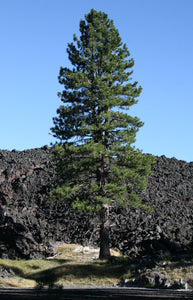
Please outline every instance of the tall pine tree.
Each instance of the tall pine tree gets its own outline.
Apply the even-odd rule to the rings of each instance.
[[[68,44],[67,53],[73,69],[60,67],[59,82],[64,86],[64,90],[59,95],[63,104],[57,110],[57,117],[53,118],[54,125],[51,129],[54,137],[58,140],[54,147],[53,153],[56,161],[58,175],[58,187],[51,192],[51,198],[70,202],[73,208],[85,210],[98,210],[101,224],[100,231],[100,258],[106,258],[110,256],[109,245],[109,205],[119,204],[124,205],[128,203],[136,206],[140,206],[140,199],[136,193],[147,186],[146,176],[151,172],[152,157],[144,154],[133,146],[137,131],[143,124],[139,119],[128,114],[129,108],[137,102],[142,89],[137,82],[132,82],[131,74],[134,64],[126,45],[122,43],[119,33],[105,12],[98,12],[93,9],[80,22],[80,39],[74,34],[73,43]]]

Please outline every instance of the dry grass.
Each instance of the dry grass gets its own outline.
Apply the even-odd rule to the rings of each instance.
[[[3,288],[35,288],[37,285],[35,281],[33,280],[29,280],[17,277],[13,278],[0,278],[0,287]]]
[[[107,286],[115,284],[119,281],[119,279],[125,268],[123,264],[113,264],[107,261],[103,261],[96,259],[98,256],[98,249],[93,249],[93,252],[87,251],[87,247],[83,247],[73,244],[65,244],[55,249],[59,255],[57,257],[44,260],[8,260],[0,259],[0,265],[8,269],[12,269],[18,277],[11,278],[0,278],[0,287],[25,287],[46,286],[52,286],[85,285],[94,285]],[[115,251],[111,250],[111,254],[115,257],[119,257],[122,255]]]
[[[98,260],[98,249],[93,249],[93,252],[87,251],[87,247],[83,247],[73,244],[63,244],[55,249],[59,255],[54,258],[42,260],[8,260],[0,259],[0,264],[6,268],[11,269],[15,272],[16,276],[12,278],[0,278],[0,287],[28,287],[47,286],[51,287],[55,286],[84,285],[91,286],[95,285],[100,286],[111,286],[118,283],[122,279],[126,279],[130,280],[139,276],[139,271],[142,263],[146,263],[146,267],[148,268],[148,263],[139,259],[131,260],[128,258],[124,257],[118,252],[111,250],[112,259],[110,261],[104,260],[105,261]],[[154,261],[151,270],[156,270],[166,275],[170,279],[177,281],[182,278],[188,282],[188,287],[193,289],[193,259],[191,256],[175,259],[170,258],[172,257],[164,257],[164,265],[162,256],[160,260]]]
[[[188,257],[185,259],[183,258],[172,261],[171,260],[165,261],[165,263],[164,267],[159,266],[156,270],[160,271],[162,273],[167,276],[168,279],[179,282],[180,279],[182,279],[188,282],[188,287],[191,289],[193,289],[193,261],[192,257]]]

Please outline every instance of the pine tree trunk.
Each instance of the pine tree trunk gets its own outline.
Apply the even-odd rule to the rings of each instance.
[[[100,228],[100,248],[99,259],[107,259],[111,256],[109,246],[109,208],[108,204],[103,204],[101,209],[100,212],[100,219],[101,223]]]

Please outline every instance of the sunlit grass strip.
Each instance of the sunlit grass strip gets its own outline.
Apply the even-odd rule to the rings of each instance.
[[[45,260],[8,260],[0,259],[0,265],[8,269],[12,269],[18,277],[11,278],[4,278],[0,279],[0,286],[5,287],[33,287],[37,285],[42,286],[56,286],[60,285],[64,286],[73,285],[93,285],[108,286],[117,283],[125,267],[122,263],[116,264],[106,261],[100,261],[96,259],[98,257],[98,253],[91,253],[84,250],[80,252],[74,251],[82,246],[77,245],[68,245],[64,244],[56,249],[60,256],[53,259]],[[112,255],[117,257],[122,255],[120,253],[113,250],[111,250]],[[96,258],[93,261],[93,254]]]
[[[12,269],[15,273],[17,277],[7,278],[0,278],[0,287],[9,287],[13,288],[18,287],[24,287],[51,286],[71,286],[75,285],[98,286],[111,286],[118,283],[122,279],[132,280],[132,279],[149,272],[145,270],[141,273],[137,272],[140,268],[140,260],[136,259],[133,261],[128,258],[124,257],[118,252],[111,250],[111,252],[114,257],[109,261],[102,261],[95,258],[98,257],[98,252],[90,253],[85,250],[86,248],[82,247],[79,245],[67,245],[65,244],[57,248],[57,252],[61,255],[52,259],[36,260],[10,260],[0,259],[0,265],[7,269]],[[167,278],[178,282],[181,278],[187,281],[189,288],[193,288],[193,261],[192,256],[191,256],[172,261],[172,257],[160,257],[160,261],[165,261],[164,265],[155,262],[156,267],[151,269],[157,271],[166,275]],[[79,248],[78,253],[76,250]]]

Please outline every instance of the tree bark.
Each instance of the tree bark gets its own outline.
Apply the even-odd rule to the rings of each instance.
[[[108,204],[102,204],[102,207],[100,211],[100,219],[101,223],[100,228],[100,248],[99,259],[107,259],[111,256],[110,252],[109,243],[109,208]]]

